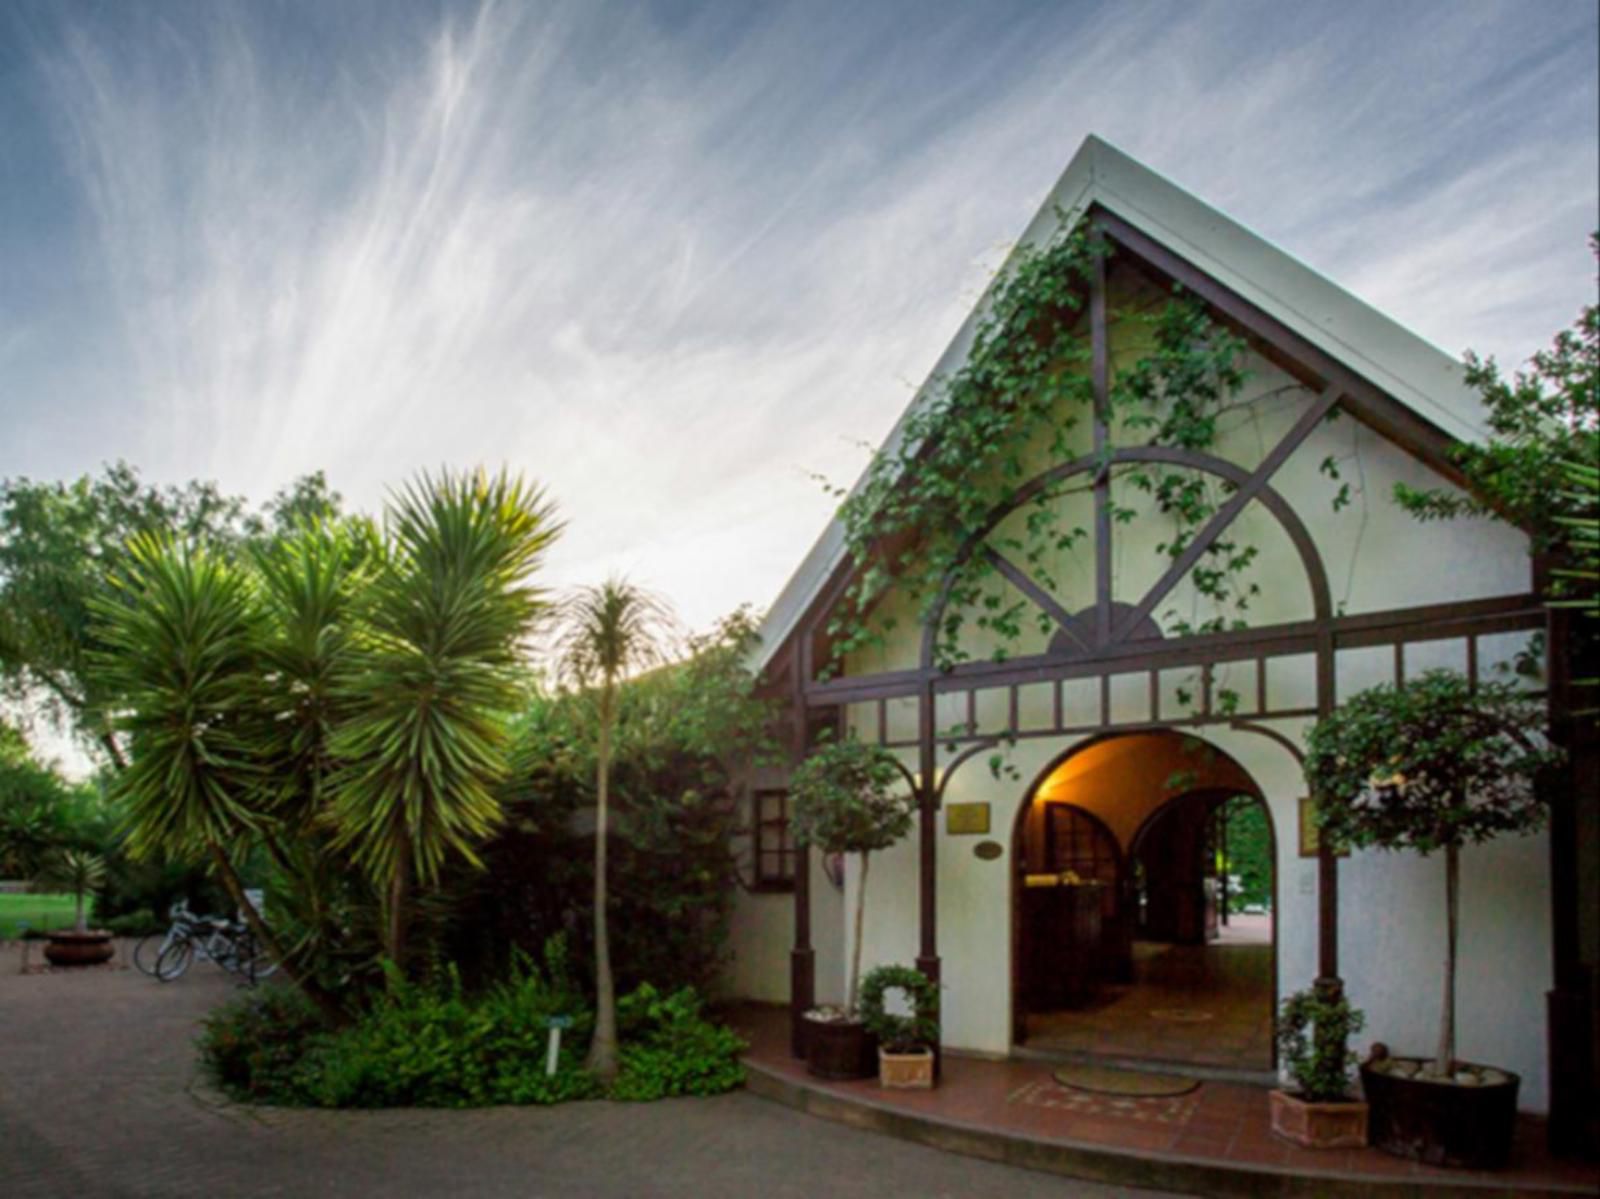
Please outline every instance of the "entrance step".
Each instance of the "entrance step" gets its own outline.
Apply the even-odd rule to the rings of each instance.
[[[1223,1082],[1271,1089],[1279,1085],[1276,1072],[1268,1070],[1250,1070],[1192,1063],[1179,1060],[1166,1060],[1071,1051],[1034,1048],[1026,1045],[1013,1046],[1012,1055],[1015,1059],[1060,1065],[1097,1065],[1138,1072],[1184,1075],[1206,1081]]]

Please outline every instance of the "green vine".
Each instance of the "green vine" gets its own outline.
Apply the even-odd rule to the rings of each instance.
[[[839,514],[859,573],[826,627],[833,653],[824,674],[839,670],[846,654],[884,643],[896,620],[875,610],[893,586],[912,599],[923,624],[945,600],[935,633],[934,662],[944,670],[963,660],[962,635],[970,626],[994,635],[996,660],[1007,658],[1033,621],[1042,636],[1056,629],[1053,617],[1012,591],[993,559],[973,542],[1044,462],[1062,461],[1072,453],[1071,431],[1093,418],[1095,400],[1087,319],[1091,281],[1108,253],[1108,245],[1079,228],[1016,251],[992,290],[962,366],[935,381],[905,420],[897,445],[876,454],[857,490],[843,501]],[[1112,520],[1127,525],[1139,512],[1118,498],[1134,488],[1173,529],[1156,549],[1168,562],[1179,557],[1235,489],[1205,472],[1179,466],[1109,463],[1118,442],[1208,452],[1218,443],[1220,420],[1232,409],[1245,380],[1245,342],[1213,321],[1199,302],[1176,289],[1157,301],[1108,314],[1108,324],[1133,323],[1144,333],[1144,352],[1109,379],[1106,418],[1111,434],[1096,469],[1039,489],[1019,508],[1021,520],[994,527],[984,540],[1052,592],[1059,562],[1072,560],[1090,541],[1089,529],[1067,520],[1063,498],[1091,490],[1103,471],[1113,483]],[[1195,592],[1214,609],[1209,616],[1162,613],[1169,631],[1183,636],[1239,627],[1260,587],[1248,578],[1259,548],[1226,535],[1211,545],[1191,573]]]

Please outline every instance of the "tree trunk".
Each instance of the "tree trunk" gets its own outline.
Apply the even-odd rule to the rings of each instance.
[[[76,906],[75,929],[77,933],[82,934],[87,931],[85,908],[85,892],[80,889],[76,894]]]
[[[107,751],[115,767],[119,771],[126,770],[127,762],[115,740],[114,735],[108,731],[103,733],[100,739],[102,747]]]
[[[608,890],[607,883],[608,795],[612,725],[614,718],[614,683],[608,679],[601,696],[597,762],[597,800],[594,893],[594,928],[596,971],[596,1024],[586,1063],[586,1068],[604,1083],[609,1084],[616,1076],[618,1065],[614,982],[609,947],[607,911]]]
[[[1447,943],[1441,1025],[1436,1057],[1430,1072],[1443,1078],[1453,1074],[1455,1057],[1455,992],[1459,906],[1459,847],[1454,844],[1446,846],[1446,885]]]
[[[856,1015],[862,946],[864,918],[864,903],[868,872],[869,853],[863,851],[861,855],[861,873],[858,885],[854,924],[854,940],[850,973],[846,995],[846,1013],[852,1019]]]
[[[220,845],[214,841],[208,841],[207,846],[222,884],[261,946],[279,963],[283,971],[331,1024],[344,1023],[345,1014],[335,999],[313,980],[304,976],[289,963],[276,937],[265,924],[257,910],[246,895],[238,876]]]
[[[406,974],[404,959],[406,948],[406,918],[409,899],[411,870],[409,832],[402,828],[394,876],[391,881],[388,903],[387,954],[402,974]]]

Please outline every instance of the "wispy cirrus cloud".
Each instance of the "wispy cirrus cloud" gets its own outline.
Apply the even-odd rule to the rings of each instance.
[[[770,599],[826,519],[828,503],[807,472],[847,479],[891,422],[1083,136],[1097,131],[1453,351],[1471,344],[1516,360],[1538,346],[1592,290],[1581,240],[1595,220],[1595,16],[1583,6],[1348,5],[1309,13],[1255,5],[1058,7],[474,5],[206,5],[86,9],[35,5],[10,24],[39,138],[0,161],[38,181],[62,212],[0,218],[0,251],[15,244],[23,269],[0,285],[0,312],[18,331],[0,342],[5,431],[0,473],[66,474],[124,455],[161,477],[212,476],[257,496],[320,466],[360,505],[424,465],[505,462],[546,482],[571,521],[554,573],[577,580],[620,566],[672,594],[697,624],[741,601]],[[65,281],[25,252],[30,220],[47,230],[48,261],[74,263]]]

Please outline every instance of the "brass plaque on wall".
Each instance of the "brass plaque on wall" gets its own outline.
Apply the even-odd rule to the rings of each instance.
[[[947,822],[947,833],[954,835],[982,835],[990,832],[990,803],[954,803],[946,806]]]
[[[1003,855],[1004,851],[1003,847],[998,841],[986,840],[978,843],[974,848],[974,855],[982,860],[991,861],[998,859]]]

